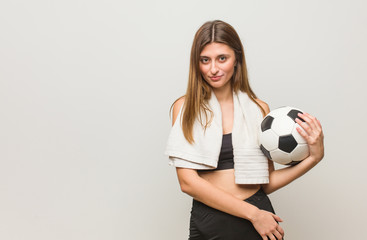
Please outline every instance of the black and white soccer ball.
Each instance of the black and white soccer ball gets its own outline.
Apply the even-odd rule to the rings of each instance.
[[[260,143],[260,147],[265,156],[271,160],[280,164],[287,165],[294,165],[306,158],[309,154],[309,149],[306,141],[297,131],[296,127],[303,128],[295,121],[298,113],[304,113],[301,110],[293,107],[287,106],[275,109],[265,116],[261,124]],[[301,121],[305,121],[303,119],[298,117]]]

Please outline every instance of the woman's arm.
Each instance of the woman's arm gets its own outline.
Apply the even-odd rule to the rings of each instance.
[[[201,202],[211,207],[235,216],[247,219],[253,224],[257,232],[261,235],[264,240],[268,239],[275,239],[274,236],[278,239],[282,239],[284,235],[284,231],[276,221],[282,222],[282,219],[273,213],[260,209],[253,205],[235,197],[232,195],[216,187],[198,175],[196,169],[176,168],[181,190]]]
[[[283,222],[279,217],[272,213],[267,211],[261,210],[255,206],[235,197],[212,184],[199,176],[196,170],[184,168],[176,168],[178,178],[181,189],[183,192],[191,196],[201,202],[209,206],[232,215],[250,220],[257,231],[262,237],[265,240],[269,238],[275,240],[274,236],[281,239],[284,234],[283,229],[278,225],[276,221]],[[181,98],[174,104],[173,111],[172,125],[173,125],[177,117],[179,111],[185,99]]]
[[[300,118],[305,119],[305,123],[296,118],[296,122],[305,130],[298,128],[297,129],[301,136],[305,138],[307,142],[309,147],[310,155],[305,159],[296,165],[276,170],[274,170],[274,165],[273,161],[269,160],[269,184],[262,185],[263,189],[265,193],[269,194],[285,186],[301,176],[307,172],[312,168],[319,162],[320,162],[324,155],[323,133],[321,125],[319,121],[314,117],[307,113],[305,113],[298,116]],[[258,102],[264,109],[267,115],[270,111],[268,105],[264,102],[258,100]]]
[[[191,196],[197,200],[205,204],[221,211],[226,212],[232,215],[250,220],[252,220],[256,214],[258,208],[244,201],[239,199],[228,193],[216,187],[206,180],[202,178],[198,175],[197,171],[193,169],[181,168],[176,168],[178,178],[181,190],[185,193]]]

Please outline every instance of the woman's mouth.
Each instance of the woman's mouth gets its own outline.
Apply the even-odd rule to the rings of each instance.
[[[221,76],[213,76],[209,78],[213,81],[217,81],[220,80],[223,75],[219,75]]]

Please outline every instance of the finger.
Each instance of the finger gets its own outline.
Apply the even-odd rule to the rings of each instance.
[[[319,131],[321,131],[321,125],[316,117],[313,116],[308,113],[304,113],[313,123],[314,127]]]
[[[300,127],[296,127],[296,129],[301,136],[305,139],[308,144],[309,141],[309,136],[305,131],[304,129]]]
[[[305,114],[314,124],[313,135],[311,135],[315,140],[319,138],[320,136],[322,140],[323,138],[323,134],[321,124],[317,118],[310,115],[311,114],[306,113]],[[308,123],[312,126],[311,123],[307,122]]]
[[[307,132],[310,134],[312,133],[312,131],[311,124],[307,122],[311,122],[310,121],[305,115],[299,115],[298,118],[295,119],[298,124]],[[300,121],[297,121],[298,120]]]
[[[298,116],[301,117],[310,127],[312,132],[313,131],[316,129],[316,125],[314,121],[315,121],[315,117],[312,116],[306,113],[302,114],[299,113]]]
[[[281,222],[283,222],[283,220],[278,216],[274,214],[273,213],[273,217],[276,221]]]
[[[312,128],[310,126],[311,124],[304,122],[296,118],[296,121],[301,128],[307,136],[301,134],[301,131],[300,133],[305,139],[306,140],[308,144],[312,144],[312,139],[317,139],[320,135],[320,131],[316,130],[318,129]]]
[[[319,120],[320,119],[316,119],[317,121],[317,125],[322,132],[322,126]]]
[[[273,240],[277,240],[274,235],[270,233],[269,235],[268,233],[268,239]]]
[[[318,131],[321,132],[322,130],[321,124],[320,123],[318,119],[316,117],[315,120],[315,125]]]
[[[305,135],[307,135],[307,137],[312,134],[312,131],[308,124],[306,122],[302,122],[300,119],[296,118],[295,120],[302,129]],[[305,138],[306,140],[308,139],[306,138]],[[304,137],[302,134],[301,135]]]
[[[282,235],[277,231],[274,231],[273,234],[276,238],[276,239],[281,240],[282,239]]]
[[[282,235],[283,238],[284,236],[284,230],[283,229],[279,224],[277,228],[278,232]]]

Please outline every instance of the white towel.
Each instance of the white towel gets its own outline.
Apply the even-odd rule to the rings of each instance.
[[[233,91],[234,116],[232,134],[232,140],[234,160],[235,179],[235,183],[240,184],[265,184],[269,182],[268,160],[259,148],[259,141],[260,125],[263,118],[261,110],[249,97],[246,93],[239,91],[237,94]],[[209,107],[214,113],[213,120],[204,133],[204,129],[198,120],[195,121],[193,128],[193,137],[195,142],[191,145],[185,138],[182,129],[182,120],[181,116],[183,107],[181,107],[177,118],[171,129],[166,147],[165,154],[169,156],[169,164],[176,167],[180,167],[196,169],[215,169],[217,165],[221,148],[223,131],[222,126],[222,115],[220,105],[213,91],[208,102]]]

